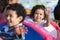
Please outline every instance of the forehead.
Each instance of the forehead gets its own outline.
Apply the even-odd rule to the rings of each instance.
[[[10,14],[15,15],[13,14],[17,15],[16,11],[14,10],[6,10],[6,14]]]
[[[36,9],[38,10],[34,11],[39,13],[40,12],[44,12],[44,10],[42,9]]]

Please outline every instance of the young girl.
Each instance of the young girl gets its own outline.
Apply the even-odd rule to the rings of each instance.
[[[33,7],[31,11],[30,17],[27,17],[29,18],[25,20],[32,22],[33,22],[40,25],[40,23],[45,21],[46,23],[45,22],[46,26],[49,24],[49,16],[45,11],[45,6],[41,5],[37,5]]]
[[[32,27],[33,28],[35,27],[36,29],[33,30],[39,30],[39,32],[43,37],[45,36],[44,40],[57,40],[58,39],[59,40],[57,34],[58,34],[57,30],[60,30],[59,27],[54,22],[49,20],[49,15],[46,13],[46,9],[45,6],[42,5],[37,5],[32,8],[32,10],[31,10],[30,18],[25,21],[28,21],[29,23],[28,24],[29,26],[34,26]],[[36,25],[39,25],[36,27]],[[39,26],[42,26],[42,27],[39,27]],[[46,37],[47,34],[48,36]],[[32,23],[30,24],[30,23]],[[41,32],[43,32],[41,33]],[[43,35],[45,35],[43,36]],[[26,23],[25,23],[26,24]],[[34,25],[35,24],[35,25]],[[37,29],[38,28],[38,29]],[[44,31],[43,31],[44,30]],[[37,31],[38,32],[38,31]],[[45,33],[45,34],[44,34]],[[50,35],[50,36],[49,36]],[[40,39],[39,40],[40,40]]]

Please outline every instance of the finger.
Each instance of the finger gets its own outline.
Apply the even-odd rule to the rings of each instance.
[[[28,31],[27,27],[20,27],[21,33],[25,33],[25,35]]]

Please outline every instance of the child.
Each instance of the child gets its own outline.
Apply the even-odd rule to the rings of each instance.
[[[51,37],[53,37],[55,39],[59,38],[57,37],[57,34],[58,33],[56,28],[58,28],[59,31],[59,28],[56,25],[55,23],[49,20],[49,15],[46,13],[46,9],[44,5],[37,5],[32,8],[30,16],[31,19],[27,19],[28,22],[31,22],[26,25],[28,25],[31,26],[34,25],[32,28],[36,27],[35,25],[39,25],[39,26],[37,26],[37,28],[35,30],[39,30],[40,31],[39,33],[43,35],[43,34],[46,33],[45,35],[47,35],[48,33],[51,33],[49,35],[51,35]],[[49,39],[49,40],[53,40],[47,36],[47,37],[45,36],[45,38],[43,39],[48,40]],[[40,29],[39,29],[39,26],[42,26],[42,27],[40,27]],[[32,23],[35,23],[35,25],[33,24]],[[44,33],[41,33],[41,32],[44,32]],[[40,29],[42,29],[41,31]],[[47,39],[44,39],[47,38]],[[45,30],[43,31],[43,30]],[[46,31],[48,31],[46,32]],[[25,24],[26,24],[26,23]],[[31,24],[30,24],[31,23]],[[37,28],[38,28],[38,29]],[[46,31],[45,31],[46,30]],[[37,31],[38,32],[38,31]],[[45,31],[45,32],[44,31]],[[44,37],[44,36],[43,36]],[[38,39],[37,40],[38,40]]]
[[[49,17],[48,19],[49,15],[44,11],[46,11],[45,8],[45,6],[41,5],[37,5],[33,7],[31,11],[30,18],[28,17],[29,18],[25,20],[32,22],[33,22],[40,25],[40,22],[42,22],[46,21],[47,25],[46,23],[47,26],[49,22]]]
[[[18,3],[18,0],[0,0],[0,30],[5,24],[6,26],[6,22],[3,16],[5,16],[3,14],[5,10],[8,6],[9,4],[13,4]]]
[[[6,20],[8,25],[4,26],[2,30],[0,32],[0,37],[4,40],[16,40],[21,39],[22,40],[21,37],[22,39],[21,34],[26,32],[24,31],[26,30],[23,26],[22,22],[23,22],[26,15],[26,13],[24,7],[20,4],[16,4],[18,3],[10,5],[6,8],[5,17]]]
[[[34,22],[35,24],[40,25],[41,23],[40,22],[43,22],[48,19],[47,18],[43,18],[46,17],[46,14],[45,14],[45,7],[43,5],[37,5],[33,7],[33,9],[31,10],[30,18],[29,17],[26,17],[25,21],[27,22],[27,24],[25,23],[25,25],[28,25],[29,27],[28,27],[28,32],[26,37],[28,40],[30,39],[30,40],[44,40],[44,37],[41,36],[41,34],[39,35],[39,33],[37,33],[35,29],[37,29],[35,28]],[[32,26],[33,24],[34,26]],[[29,23],[29,22],[31,22]],[[31,25],[30,24],[31,23]],[[28,37],[28,36],[30,36]],[[30,27],[31,26],[31,27]],[[28,38],[29,38],[29,39]]]

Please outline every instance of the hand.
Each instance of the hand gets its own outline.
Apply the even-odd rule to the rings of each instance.
[[[26,27],[22,26],[20,27],[15,27],[15,31],[14,29],[15,34],[19,35],[23,33],[25,33],[25,35],[28,31]]]

